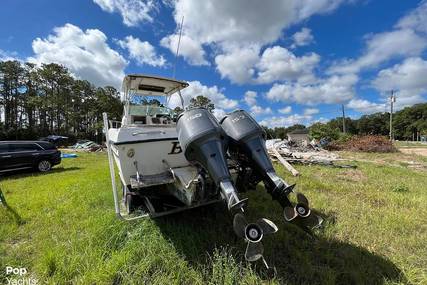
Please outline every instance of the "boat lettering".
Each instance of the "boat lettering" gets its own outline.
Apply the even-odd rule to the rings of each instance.
[[[173,142],[172,143],[172,148],[169,154],[178,154],[182,152],[182,149],[179,143],[179,141],[175,141]]]

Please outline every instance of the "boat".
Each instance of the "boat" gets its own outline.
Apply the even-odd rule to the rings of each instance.
[[[136,74],[126,75],[123,81],[124,114],[121,122],[109,121],[106,113],[103,114],[104,126],[116,214],[120,219],[133,220],[148,217],[154,218],[213,203],[223,201],[234,217],[233,228],[236,234],[247,242],[245,257],[248,261],[263,260],[267,268],[270,268],[263,257],[263,248],[260,242],[265,234],[274,233],[279,229],[272,221],[262,218],[253,223],[248,223],[244,215],[248,199],[240,197],[247,191],[256,189],[258,183],[263,182],[267,193],[282,206],[285,220],[291,222],[299,221],[305,227],[315,219],[314,225],[320,225],[321,221],[318,216],[312,215],[307,197],[300,193],[296,193],[297,204],[291,202],[288,197],[293,191],[294,185],[288,184],[277,175],[265,148],[265,133],[263,129],[250,114],[243,110],[235,110],[218,121],[209,110],[202,107],[185,107],[181,91],[188,86],[188,82],[155,76]],[[179,115],[168,106],[172,96],[178,96],[183,111]],[[118,170],[120,188],[116,185],[115,164]]]

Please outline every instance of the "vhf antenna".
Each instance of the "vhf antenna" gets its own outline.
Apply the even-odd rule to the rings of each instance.
[[[180,44],[182,33],[184,17],[183,15],[182,18],[180,28],[178,43],[175,57],[175,61],[173,69],[173,78],[175,78],[176,68],[177,62],[179,51]]]

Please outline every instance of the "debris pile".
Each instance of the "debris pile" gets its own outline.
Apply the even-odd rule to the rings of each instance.
[[[103,146],[92,141],[86,140],[81,140],[83,141],[78,141],[77,143],[70,147],[70,148],[75,150],[78,151],[97,152],[103,151],[104,147]]]
[[[314,142],[309,143],[297,142],[287,141],[289,140],[272,139],[274,140],[266,140],[266,147],[271,155],[273,148],[277,150],[279,154],[286,158],[286,160],[291,161],[331,161],[336,160],[340,157],[338,155],[322,148]]]
[[[310,143],[302,142],[296,142],[285,140],[273,139],[266,141],[266,147],[270,156],[273,161],[278,161],[295,176],[299,176],[299,172],[289,163],[297,163],[310,165],[314,164],[334,167],[347,168],[355,168],[355,165],[349,165],[335,164],[335,162],[341,160],[338,155],[322,148],[314,140]]]
[[[390,141],[386,137],[373,135],[369,135],[365,136],[354,136],[347,141],[343,142],[332,142],[326,147],[330,150],[341,150],[361,152],[374,152],[383,153],[396,152],[397,150]]]

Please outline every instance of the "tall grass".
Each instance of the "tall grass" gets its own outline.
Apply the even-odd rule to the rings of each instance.
[[[0,183],[10,208],[0,207],[0,283],[5,282],[5,266],[26,267],[31,275],[48,284],[256,284],[261,283],[284,284],[426,284],[427,244],[426,222],[427,218],[427,171],[359,161],[357,170],[340,169],[318,166],[297,166],[302,176],[298,178],[291,177],[278,165],[277,170],[288,182],[297,182],[298,189],[309,197],[313,207],[325,218],[324,228],[316,232],[316,238],[312,238],[293,225],[285,223],[280,207],[273,202],[261,185],[253,192],[249,193],[248,219],[254,221],[260,217],[271,218],[279,227],[279,233],[264,238],[265,258],[277,267],[276,279],[268,279],[261,263],[249,264],[243,259],[244,243],[236,238],[232,230],[232,218],[221,203],[154,220],[149,219],[133,222],[121,222],[114,215],[106,154],[81,154],[77,159],[65,159],[61,165],[48,174],[24,173],[6,176]],[[406,191],[396,191],[397,187]]]

